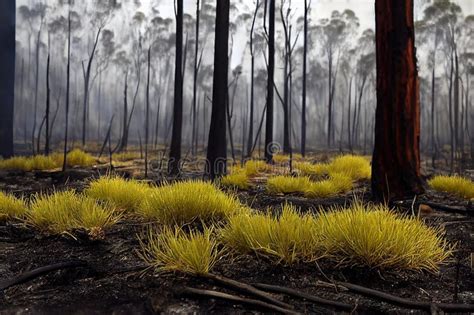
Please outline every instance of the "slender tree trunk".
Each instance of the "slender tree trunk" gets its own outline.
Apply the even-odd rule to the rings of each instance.
[[[302,95],[302,110],[301,133],[301,152],[302,156],[306,156],[306,111],[307,77],[307,62],[308,40],[308,14],[310,9],[310,5],[308,4],[308,0],[305,0],[304,3],[305,7],[304,18],[304,28],[303,33],[304,31],[303,55],[303,72]]]
[[[328,55],[328,63],[329,67],[328,72],[329,73],[328,78],[328,104],[329,102],[328,109],[328,122],[327,127],[328,125],[327,134],[327,147],[330,148],[331,146],[331,142],[332,120],[332,116],[333,108],[332,110],[333,105],[332,92],[332,84],[333,86],[332,77],[333,79],[332,72],[333,72],[332,68],[333,64],[332,51],[330,48]]]
[[[180,170],[181,150],[183,103],[183,24],[183,0],[177,0],[176,29],[176,47],[175,76],[174,97],[173,120],[172,135],[168,168],[168,172],[172,175],[178,175]]]
[[[377,104],[375,126],[375,139],[372,170],[372,194],[374,199],[378,201],[390,201],[396,198],[412,197],[423,192],[422,182],[420,178],[420,153],[419,149],[420,129],[420,117],[419,86],[416,62],[413,8],[413,0],[394,1],[390,0],[377,0],[375,5],[376,9],[376,31],[377,79]]]
[[[229,59],[228,55],[229,37],[229,20],[230,0],[217,0],[216,14],[214,66],[212,109],[211,123],[209,135],[207,155],[206,174],[213,180],[225,174],[226,172],[227,146],[226,139],[226,103],[228,100],[228,69]]]
[[[31,138],[32,144],[32,150],[34,155],[35,153],[35,137],[37,122],[38,99],[38,95],[39,75],[39,68],[40,46],[42,25],[40,28],[37,34],[36,48],[35,59],[36,66],[35,75],[34,101],[34,111],[33,118],[34,118]]]
[[[23,111],[24,115],[23,120],[23,134],[24,142],[26,145],[27,141],[27,117],[26,112],[27,114],[26,106],[27,108],[26,103],[24,99],[24,78],[25,74],[24,67],[24,58],[22,58],[21,68],[20,87],[20,106]]]
[[[84,95],[83,106],[82,129],[82,145],[84,148],[86,143],[86,139],[88,116],[88,104],[89,98],[90,78],[93,60],[94,60],[95,54],[99,40],[100,34],[102,30],[102,27],[99,27],[95,39],[92,51],[90,57],[88,61],[87,70],[84,67],[84,62],[82,63],[84,80]]]
[[[68,48],[67,49],[67,67],[66,90],[66,99],[65,122],[65,136],[64,140],[63,159],[63,165],[62,170],[65,171],[67,166],[67,161],[68,139],[69,114],[70,100],[70,68],[71,46],[71,0],[69,0],[68,17],[68,37],[67,44]]]
[[[255,65],[254,42],[254,38],[255,24],[260,4],[259,0],[257,0],[256,3],[255,10],[252,23],[250,35],[250,50],[251,60],[250,97],[250,106],[249,110],[250,114],[248,127],[249,129],[247,145],[247,157],[251,157],[253,141],[254,125],[254,118],[255,96],[255,85],[254,81],[255,73]]]
[[[50,151],[50,54],[48,53],[47,63],[46,78],[46,94],[47,92],[46,101],[46,107],[45,120],[46,125],[45,146],[45,155],[49,155]],[[39,143],[39,138],[38,141]]]
[[[435,83],[436,85],[435,79],[436,81],[435,72],[435,63],[436,59],[434,59],[433,67],[432,70],[431,91],[431,133],[431,149],[432,163],[432,167],[435,168],[436,153],[435,136]]]
[[[148,154],[149,132],[149,123],[150,101],[150,79],[151,57],[151,46],[148,50],[148,54],[147,58],[148,64],[147,81],[146,96],[146,104],[145,125],[145,178],[149,177],[148,176]]]
[[[275,0],[269,0],[269,34],[268,51],[269,55],[268,60],[268,69],[267,92],[267,104],[266,117],[265,140],[265,158],[267,162],[271,162],[273,158],[274,151],[273,134],[273,123],[274,101],[274,79],[275,57]]]
[[[351,112],[352,94],[352,85],[353,77],[351,76],[349,83],[349,87],[348,106],[348,146],[350,151],[352,152],[353,150],[352,146],[351,127]]]
[[[125,74],[125,81],[124,90],[123,95],[124,93],[123,106],[123,120],[121,143],[119,147],[119,151],[124,150],[126,150],[127,146],[129,130],[128,129],[128,117],[129,119],[128,112],[128,69]]]
[[[453,85],[454,65],[454,61],[453,52],[451,52],[451,57],[450,64],[451,64],[449,76],[449,85],[448,90],[449,88],[448,97],[449,116],[450,138],[451,149],[450,154],[450,165],[451,173],[455,172],[454,171],[454,163],[455,141],[455,133],[453,121]]]
[[[0,107],[0,156],[7,158],[13,156],[14,152],[13,138],[14,118],[14,105],[15,69],[16,45],[15,41],[16,31],[16,0],[9,1],[0,1],[0,30],[0,62],[1,66],[0,75],[0,99],[3,103]]]
[[[459,138],[460,126],[459,122],[460,106],[460,102],[459,91],[460,87],[459,72],[459,63],[457,49],[455,49],[454,52],[455,63],[454,84],[454,113],[453,111],[454,119],[454,151],[457,157],[459,154]]]
[[[197,80],[199,68],[198,66],[199,40],[200,15],[200,0],[196,0],[196,15],[195,38],[195,44],[194,67],[193,87],[192,122],[192,135],[191,139],[192,147],[192,155],[195,156],[197,152],[196,151],[195,140],[197,136],[196,133],[197,111],[196,113],[197,99]]]

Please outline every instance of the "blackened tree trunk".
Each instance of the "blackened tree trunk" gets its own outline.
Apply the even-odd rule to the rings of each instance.
[[[259,0],[257,0],[255,7],[250,34],[250,44],[251,66],[250,91],[249,125],[247,147],[247,152],[246,156],[250,158],[252,154],[254,126],[254,115],[255,99],[254,95],[255,87],[254,79],[255,73],[255,65],[254,42],[254,38],[255,24],[260,4]]]
[[[124,98],[123,101],[123,108],[122,133],[121,142],[119,148],[120,151],[124,149],[126,149],[127,145],[128,133],[128,84],[128,70],[127,68],[125,75],[124,93],[123,91]]]
[[[68,26],[67,55],[67,67],[66,90],[66,99],[65,122],[65,134],[63,154],[63,166],[62,170],[65,171],[67,166],[67,162],[66,157],[67,157],[68,139],[69,112],[70,104],[70,74],[71,40],[71,0],[69,0]]]
[[[181,156],[182,121],[183,109],[183,61],[183,0],[177,0],[176,27],[176,36],[175,71],[174,94],[173,125],[169,160],[168,165],[168,172],[172,175],[177,175],[179,172],[179,168]]]
[[[196,0],[196,14],[195,37],[195,43],[194,66],[193,89],[192,117],[192,132],[191,143],[192,153],[194,157],[197,153],[197,149],[195,145],[196,140],[197,136],[196,126],[197,120],[197,113],[196,109],[197,105],[197,83],[199,68],[199,40],[200,18],[200,0]]]
[[[304,23],[304,27],[303,34],[304,32],[303,55],[303,71],[302,94],[302,109],[301,132],[301,153],[304,157],[306,153],[306,101],[307,87],[306,89],[307,81],[307,62],[308,40],[308,15],[310,8],[310,3],[308,3],[308,0],[305,0]]]
[[[45,122],[46,126],[45,145],[45,155],[49,155],[50,151],[50,53],[48,53],[47,63],[46,76],[46,105]],[[38,138],[38,142],[39,144],[39,140]]]
[[[0,102],[2,102],[0,108],[0,156],[7,158],[13,156],[13,129],[14,107],[15,66],[15,54],[16,52],[15,45],[16,10],[16,0],[9,1],[0,1],[0,62],[1,66],[0,77]]]
[[[273,158],[274,149],[273,136],[273,122],[274,100],[274,79],[275,57],[275,0],[269,0],[269,26],[268,35],[269,39],[268,44],[268,68],[267,91],[266,123],[265,134],[265,158],[267,162],[271,162]]]
[[[228,55],[229,37],[229,20],[230,0],[218,0],[216,10],[216,23],[214,64],[213,92],[211,121],[208,141],[206,173],[212,180],[226,174],[227,145],[226,140],[226,103],[228,99],[228,63],[229,59]]]
[[[395,198],[406,198],[422,193],[423,189],[420,177],[420,153],[419,149],[420,129],[420,117],[419,86],[416,59],[413,11],[413,0],[394,1],[390,0],[376,0],[376,31],[377,77],[377,103],[375,129],[375,139],[372,170],[372,190],[373,198],[378,201],[389,201]]]
[[[148,50],[147,61],[147,76],[146,97],[146,103],[145,124],[145,178],[149,177],[148,176],[148,154],[149,132],[149,123],[150,101],[150,79],[151,57],[151,48],[150,46]]]

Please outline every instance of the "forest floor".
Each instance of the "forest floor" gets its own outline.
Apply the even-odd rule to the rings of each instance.
[[[86,266],[56,271],[0,292],[0,314],[154,314],[158,313],[201,314],[258,314],[266,311],[219,300],[190,297],[182,294],[183,287],[188,286],[197,288],[214,289],[238,295],[240,294],[211,281],[180,274],[155,274],[145,266],[139,255],[140,245],[138,239],[146,228],[146,223],[125,221],[109,229],[104,240],[92,241],[81,237],[80,231],[73,235],[51,236],[43,235],[18,223],[0,223],[0,282],[36,268],[66,261],[79,260],[86,262]],[[289,267],[273,264],[251,256],[245,256],[229,264],[217,264],[214,273],[246,283],[262,283],[285,286],[328,299],[348,303],[355,306],[355,313],[382,313],[386,314],[415,313],[413,311],[322,284],[334,281],[350,282],[417,301],[432,301],[448,303],[474,303],[474,272],[472,264],[474,249],[474,217],[434,210],[425,215],[424,219],[429,226],[444,226],[449,242],[457,244],[453,259],[441,267],[439,274],[406,272],[380,272],[362,268],[341,269],[322,259],[316,264],[305,264]],[[107,173],[105,169],[73,169],[64,174],[57,172],[43,172],[23,173],[1,172],[0,177],[0,190],[20,195],[29,195],[40,191],[72,188],[81,191],[89,179]],[[288,201],[307,211],[351,202],[354,197],[368,199],[369,183],[360,183],[355,192],[337,198],[312,200],[296,196],[269,196],[262,187],[245,192],[238,192],[239,198],[253,208],[263,210],[270,206],[278,206]],[[319,306],[314,303],[282,295],[283,300],[302,313],[320,314],[335,313],[333,309]],[[428,190],[421,200],[467,209],[468,202]],[[119,170],[132,176],[137,163]]]

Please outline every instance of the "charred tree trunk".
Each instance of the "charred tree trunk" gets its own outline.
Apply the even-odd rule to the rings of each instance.
[[[352,152],[353,148],[352,147],[351,126],[351,112],[352,94],[352,84],[353,78],[352,75],[349,81],[349,86],[348,105],[348,112],[347,110],[348,116],[348,146],[350,151]]]
[[[413,8],[413,0],[394,1],[388,0],[376,0],[376,30],[377,80],[377,104],[375,126],[375,139],[372,170],[372,190],[373,198],[378,201],[389,201],[395,198],[402,198],[411,197],[423,192],[422,182],[420,178],[420,154],[419,150],[420,128],[420,117],[419,86],[416,59]]]
[[[197,152],[197,149],[195,145],[195,140],[197,136],[196,126],[197,120],[197,113],[196,109],[197,105],[197,83],[199,68],[199,62],[198,58],[199,48],[199,38],[200,16],[200,0],[196,0],[196,15],[195,38],[195,45],[194,66],[193,89],[192,117],[192,132],[191,141],[192,155],[195,156]]]
[[[37,122],[38,99],[38,95],[39,75],[39,69],[40,47],[41,35],[42,27],[42,23],[39,30],[37,34],[36,48],[35,59],[36,66],[35,75],[34,101],[34,104],[33,125],[31,137],[32,147],[32,151],[34,155],[35,153],[35,137]]]
[[[0,8],[0,40],[0,61],[1,65],[0,78],[0,99],[2,103],[0,107],[0,156],[7,158],[12,157],[14,152],[13,145],[13,131],[14,109],[15,64],[16,44],[15,42],[16,30],[16,1],[0,1]]]
[[[255,85],[254,81],[255,69],[255,65],[254,42],[254,38],[255,24],[260,4],[259,0],[257,0],[255,10],[253,17],[251,29],[250,34],[250,44],[251,66],[250,91],[250,95],[249,122],[249,126],[247,146],[247,152],[246,156],[250,158],[252,154],[253,140],[254,117],[255,97]]]
[[[174,94],[173,122],[171,143],[168,167],[168,172],[172,175],[178,175],[180,163],[181,155],[182,122],[183,108],[183,29],[183,0],[177,0],[176,27],[176,36],[175,71]]]
[[[308,15],[310,8],[310,4],[308,4],[308,0],[305,0],[304,23],[304,28],[303,33],[304,31],[303,55],[303,72],[302,95],[302,109],[301,132],[301,153],[304,157],[306,153],[306,101],[307,87],[306,89],[307,81],[307,62],[308,40]]]
[[[83,106],[82,129],[82,145],[84,148],[86,143],[86,139],[88,116],[88,105],[89,95],[90,81],[92,65],[99,40],[100,34],[102,30],[102,27],[99,27],[95,39],[92,51],[87,65],[87,70],[84,66],[84,61],[82,65],[84,80],[84,95]]]
[[[119,151],[123,150],[127,148],[128,130],[128,69],[125,74],[124,96],[123,102],[123,120],[121,143],[119,147]]]
[[[149,123],[150,101],[150,79],[151,57],[151,46],[148,50],[147,61],[147,67],[148,65],[147,74],[146,99],[146,104],[145,125],[145,178],[149,177],[148,176],[148,154],[149,132]]]
[[[274,101],[274,79],[275,57],[275,0],[269,0],[269,31],[268,52],[269,53],[268,60],[268,69],[267,92],[266,124],[265,133],[265,158],[267,162],[271,162],[273,158],[273,145],[273,123]]]
[[[64,140],[63,159],[63,168],[62,166],[63,173],[66,169],[67,165],[66,156],[67,158],[68,138],[69,112],[70,102],[70,74],[71,40],[71,0],[69,0],[68,25],[68,29],[67,52],[67,67],[66,90],[66,99],[65,122],[65,136]]]
[[[45,122],[46,126],[45,143],[45,155],[49,155],[50,151],[50,54],[48,53],[47,63],[46,76],[46,105]],[[39,144],[39,140],[38,138],[38,142]]]
[[[229,35],[229,20],[230,0],[218,0],[216,10],[216,25],[215,42],[214,67],[212,109],[211,122],[209,134],[207,155],[206,174],[212,179],[222,176],[226,173],[227,145],[226,140],[226,104],[228,100],[228,64],[229,59],[228,55]]]

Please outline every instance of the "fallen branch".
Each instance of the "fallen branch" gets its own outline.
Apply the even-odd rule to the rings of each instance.
[[[254,287],[248,284],[243,283],[235,280],[212,274],[208,274],[203,276],[214,281],[244,292],[249,294],[263,299],[269,302],[277,305],[283,308],[290,309],[294,307],[281,301],[275,298],[270,294]]]
[[[267,309],[272,311],[281,313],[286,314],[300,314],[292,310],[284,308],[265,302],[253,299],[244,298],[237,296],[229,294],[216,291],[208,290],[197,289],[195,288],[185,287],[181,293],[192,295],[202,296],[212,298],[216,298],[239,303],[244,304],[251,305]]]
[[[423,204],[435,209],[443,211],[449,213],[461,214],[469,216],[474,216],[474,212],[471,208],[470,204],[464,207],[456,207],[444,205],[432,202],[426,201],[420,201],[419,204],[421,205]]]
[[[474,304],[460,304],[440,303],[436,303],[419,301],[415,301],[403,298],[373,289],[368,288],[353,284],[349,283],[339,283],[339,284],[356,293],[367,296],[373,298],[379,299],[386,302],[397,305],[407,308],[418,309],[429,311],[434,307],[442,310],[445,312],[474,312]]]
[[[36,278],[53,271],[70,268],[83,267],[87,266],[87,263],[82,261],[70,261],[72,262],[67,262],[55,264],[38,268],[21,274],[11,279],[0,281],[0,290],[4,290],[15,285],[21,284],[29,281]]]
[[[325,299],[303,292],[298,291],[290,288],[273,285],[263,284],[259,283],[254,285],[255,287],[261,289],[273,292],[281,293],[300,298],[323,305],[332,307],[338,309],[349,311],[353,311],[355,308],[355,306],[348,304],[340,302]]]

